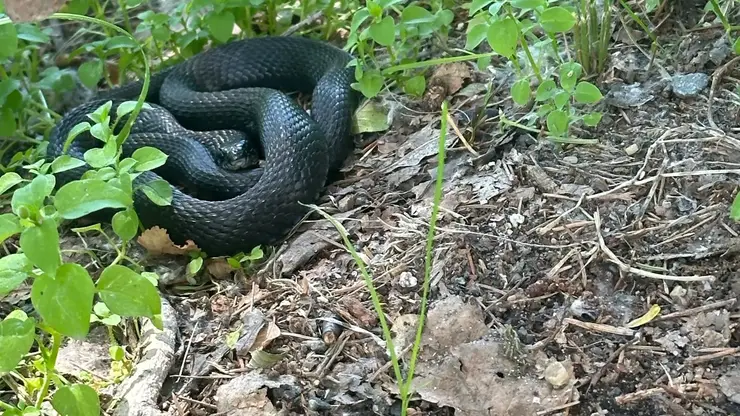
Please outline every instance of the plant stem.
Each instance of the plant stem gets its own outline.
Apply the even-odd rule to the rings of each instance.
[[[36,402],[35,408],[40,409],[48,393],[51,383],[52,375],[55,371],[55,366],[62,340],[62,335],[54,331],[51,332],[52,340],[52,345],[48,360],[45,360],[45,371],[43,384]]]

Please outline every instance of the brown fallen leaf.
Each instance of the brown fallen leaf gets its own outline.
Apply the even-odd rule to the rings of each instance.
[[[206,267],[207,271],[211,274],[211,276],[219,280],[229,278],[232,272],[236,270],[231,266],[225,258],[210,258],[206,260]]]
[[[255,339],[253,344],[251,348],[250,347],[250,352],[254,351],[258,349],[263,349],[267,347],[274,340],[278,338],[281,334],[279,327],[275,323],[273,318],[273,321],[269,321],[266,326],[262,328]]]
[[[174,255],[183,255],[193,251],[200,250],[192,240],[187,240],[186,244],[181,246],[176,245],[170,238],[166,230],[158,226],[155,226],[141,233],[137,240],[139,244],[143,246],[147,250],[149,254],[155,255],[161,255],[165,254]]]
[[[4,0],[6,14],[16,23],[38,21],[45,19],[63,7],[67,0]]]
[[[445,64],[436,68],[436,69],[430,78],[429,85],[431,86],[436,85],[444,87],[446,94],[451,95],[459,91],[462,87],[465,79],[469,79],[471,76],[471,72],[469,68],[465,63],[458,62],[456,63]]]

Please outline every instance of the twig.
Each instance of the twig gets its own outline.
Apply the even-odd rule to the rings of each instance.
[[[699,313],[706,312],[711,310],[723,308],[732,306],[736,302],[736,298],[716,302],[689,309],[668,314],[657,317],[652,322],[657,322],[690,316],[693,316]]]
[[[695,357],[690,357],[685,360],[685,364],[698,364],[710,361],[715,359],[727,357],[736,355],[740,353],[740,347],[736,347],[734,348],[726,348],[721,351],[713,353]]]
[[[282,36],[289,36],[293,34],[299,30],[309,25],[310,25],[323,16],[323,10],[320,10],[308,16],[304,19],[300,21],[283,32]]]
[[[740,61],[740,56],[737,56],[716,70],[715,71],[712,77],[712,83],[710,88],[708,101],[707,112],[707,116],[709,124],[715,129],[723,132],[723,130],[718,127],[714,120],[713,115],[713,103],[714,99],[715,91],[723,76],[727,72],[731,66],[735,65],[736,62]]]
[[[596,231],[598,238],[599,246],[604,253],[612,263],[616,264],[622,271],[631,273],[648,278],[688,282],[703,281],[713,281],[716,277],[712,275],[677,276],[673,275],[660,274],[640,269],[635,267],[629,266],[617,258],[617,257],[607,246],[601,233],[601,221],[598,209],[597,209],[594,216]]]

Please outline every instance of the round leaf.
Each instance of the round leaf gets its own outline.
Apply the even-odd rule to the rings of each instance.
[[[52,219],[46,218],[38,225],[27,228],[22,231],[20,237],[20,246],[28,259],[35,265],[44,272],[52,276],[57,272],[57,268],[61,265],[61,254],[59,246],[59,235],[56,222]]]
[[[157,148],[147,146],[145,147],[139,148],[132,153],[132,158],[136,160],[135,171],[149,171],[157,168],[165,164],[167,159],[167,155]]]
[[[520,79],[512,85],[511,92],[512,98],[515,103],[521,106],[525,105],[529,102],[531,91],[529,80],[525,79]]]
[[[388,46],[392,45],[395,38],[395,24],[393,18],[390,16],[385,16],[380,22],[374,23],[369,27],[369,33],[372,39],[377,43],[383,46]]]
[[[101,274],[97,284],[97,288],[100,296],[112,313],[125,317],[145,317],[152,318],[161,312],[161,302],[156,287],[147,279],[127,267],[115,264],[107,267]]]
[[[171,204],[173,193],[171,185],[167,182],[161,179],[152,181],[140,188],[151,201],[160,206],[167,206]]]
[[[67,263],[58,268],[55,279],[46,274],[35,277],[31,293],[32,304],[47,325],[53,328],[62,334],[75,339],[82,339],[88,335],[95,288],[87,271],[80,265],[73,263]]]
[[[35,330],[35,322],[33,318],[29,318],[22,310],[13,310],[0,324],[0,373],[7,373],[14,370],[19,363],[30,350],[34,342]]]
[[[544,30],[550,33],[556,33],[565,32],[571,29],[575,24],[576,20],[574,15],[566,9],[559,6],[556,6],[545,9],[540,16],[540,23]]]
[[[86,61],[81,64],[78,70],[79,79],[86,87],[91,88],[95,87],[102,77],[103,75],[103,63],[98,59],[91,59],[93,60]]]
[[[11,57],[16,53],[18,46],[18,39],[16,26],[12,23],[8,23],[0,25],[0,61],[3,61]]]
[[[510,57],[514,55],[517,46],[518,38],[518,29],[516,23],[513,19],[507,17],[504,19],[495,21],[489,26],[487,34],[487,40],[493,51],[505,57]]]
[[[214,38],[220,42],[223,43],[227,42],[231,37],[235,22],[235,17],[231,12],[226,11],[216,14],[210,14],[205,20],[205,24]]]
[[[568,126],[568,116],[564,111],[560,110],[554,110],[548,114],[547,119],[547,126],[550,133],[557,136],[563,136],[567,132]]]
[[[131,208],[126,210],[117,212],[112,219],[112,226],[115,233],[121,238],[126,241],[132,240],[135,236],[138,230],[139,219],[135,211]]]
[[[5,214],[0,214],[0,244],[4,242],[7,239],[21,232],[22,230],[17,216],[11,213],[7,213]],[[0,282],[0,293],[2,285]],[[1,274],[2,269],[0,269]],[[2,261],[1,257],[0,261]]]
[[[95,390],[90,386],[83,384],[75,384],[73,385],[65,386],[56,391],[51,402],[54,409],[62,416],[100,416],[100,404],[98,396]]]
[[[98,179],[85,179],[71,182],[61,187],[56,193],[54,204],[57,210],[64,219],[76,219],[105,208],[127,208],[133,204],[132,198],[122,190],[103,181]]]
[[[581,81],[576,87],[574,96],[577,102],[587,104],[592,104],[600,101],[603,97],[600,91],[596,86],[591,83],[586,81]]]
[[[0,259],[0,295],[6,295],[15,289],[32,274],[33,266],[29,259],[22,253],[14,253],[1,258]]]

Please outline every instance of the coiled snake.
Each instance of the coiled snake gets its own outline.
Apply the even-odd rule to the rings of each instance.
[[[232,255],[259,245],[278,244],[308,211],[301,203],[315,203],[326,183],[329,172],[338,169],[352,150],[351,121],[360,97],[351,87],[355,70],[346,66],[353,56],[327,43],[298,37],[261,37],[237,41],[210,49],[152,76],[147,101],[153,109],[142,109],[123,148],[124,156],[143,146],[157,147],[168,155],[167,164],[153,172],[146,172],[137,177],[134,186],[162,178],[174,182],[179,180],[200,190],[202,195],[195,197],[174,187],[171,205],[162,207],[154,203],[141,191],[135,191],[134,206],[144,227],[157,225],[167,229],[174,242],[181,243],[189,238],[211,256]],[[112,117],[121,101],[137,99],[143,83],[139,81],[102,93],[95,101],[82,104],[67,113],[52,131],[46,157],[52,159],[61,154],[69,132],[77,123],[87,120],[86,115],[109,99],[113,100]],[[264,165],[245,171],[224,170],[212,153],[228,158],[240,152],[242,145],[254,166],[255,140],[261,145]],[[85,151],[102,144],[88,134],[77,136],[67,153],[82,160]],[[312,93],[311,115],[279,90]],[[59,183],[81,178],[88,165],[56,175]]]

